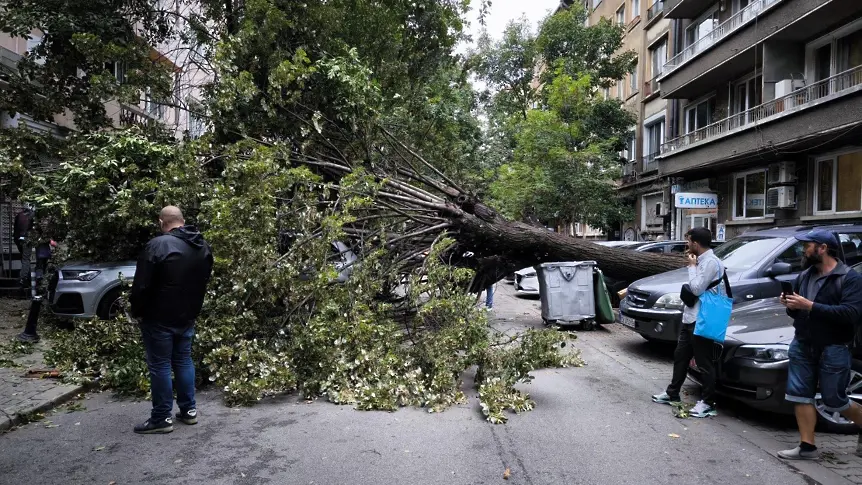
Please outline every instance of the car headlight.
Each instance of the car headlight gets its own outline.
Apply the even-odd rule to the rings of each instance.
[[[775,344],[773,345],[745,345],[738,347],[733,356],[750,359],[757,361],[772,362],[784,361],[789,359],[789,345]]]
[[[683,309],[684,303],[681,299],[679,293],[669,293],[660,297],[656,302],[654,306],[658,308],[677,309]]]
[[[62,270],[63,279],[66,280],[91,281],[97,277],[100,273],[100,271],[94,270]]]

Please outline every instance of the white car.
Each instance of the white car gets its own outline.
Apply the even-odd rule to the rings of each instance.
[[[514,286],[517,294],[526,295],[539,295],[539,283],[536,271],[533,267],[528,267],[515,272]]]

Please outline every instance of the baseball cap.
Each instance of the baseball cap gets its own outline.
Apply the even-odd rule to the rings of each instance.
[[[795,236],[797,240],[805,242],[814,242],[820,244],[826,244],[828,248],[838,251],[839,247],[838,241],[830,231],[824,230],[813,230],[807,233]]]

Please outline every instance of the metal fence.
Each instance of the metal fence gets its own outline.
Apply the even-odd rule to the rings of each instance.
[[[766,121],[769,118],[794,109],[803,109],[811,105],[818,100],[829,96],[857,90],[862,86],[862,65],[848,70],[792,92],[787,95],[767,102],[745,111],[735,114],[678,138],[673,139],[662,145],[662,153],[670,152],[707,140],[721,136],[729,132],[747,125]]]
[[[711,46],[719,42],[725,37],[758,16],[762,11],[769,7],[782,1],[783,0],[755,0],[747,6],[719,25],[706,35],[687,47],[681,52],[669,60],[665,65],[663,71],[665,73],[669,73]]]

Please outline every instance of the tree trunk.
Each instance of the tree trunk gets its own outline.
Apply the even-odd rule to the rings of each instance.
[[[461,214],[451,219],[459,231],[457,239],[476,254],[481,263],[474,289],[498,280],[511,271],[547,262],[568,261],[595,261],[606,276],[617,280],[631,281],[684,267],[685,259],[678,256],[641,252],[611,248],[520,222],[506,220],[482,203],[476,202],[470,207],[462,207]]]

